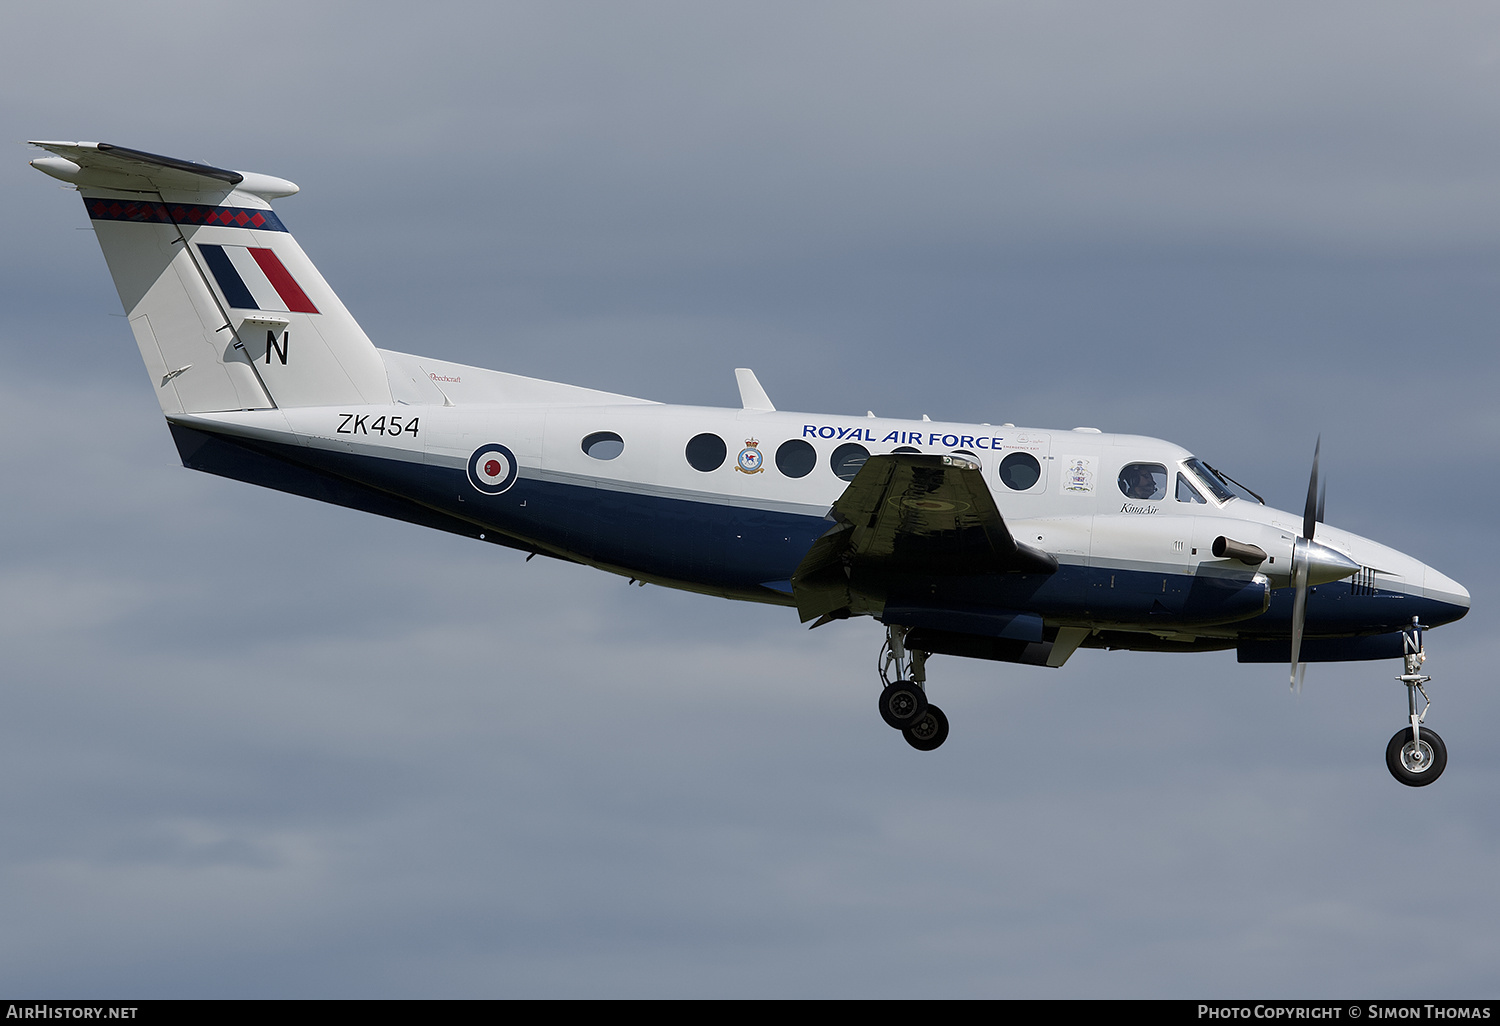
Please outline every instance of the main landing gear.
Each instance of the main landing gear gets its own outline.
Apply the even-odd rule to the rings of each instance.
[[[1398,678],[1408,689],[1410,726],[1399,731],[1391,738],[1386,751],[1386,759],[1389,770],[1398,781],[1412,787],[1426,786],[1436,780],[1444,771],[1447,760],[1446,745],[1435,731],[1421,726],[1431,702],[1422,686],[1432,678],[1418,673],[1425,659],[1422,632],[1426,629],[1414,618],[1411,625],[1403,630],[1405,673]],[[1419,713],[1417,706],[1417,692],[1422,694],[1423,705]]]
[[[949,733],[948,719],[940,708],[929,703],[925,694],[925,663],[928,653],[906,649],[904,641],[908,628],[888,625],[886,642],[882,650],[878,669],[883,686],[878,708],[882,719],[893,728],[901,731],[910,746],[922,751],[931,751],[942,745]]]

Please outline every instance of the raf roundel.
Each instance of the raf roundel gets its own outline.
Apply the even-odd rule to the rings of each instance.
[[[498,495],[508,490],[516,481],[519,466],[514,455],[505,445],[489,444],[478,448],[468,460],[468,476],[471,483],[478,491],[490,495]]]

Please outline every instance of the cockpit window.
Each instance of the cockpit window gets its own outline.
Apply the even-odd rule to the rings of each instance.
[[[1184,473],[1180,472],[1177,474],[1176,499],[1180,502],[1206,504],[1206,501]]]
[[[1195,457],[1185,461],[1186,466],[1192,471],[1194,478],[1211,492],[1216,501],[1221,503],[1236,497],[1230,486],[1230,481],[1226,476],[1219,473],[1199,459]],[[1244,489],[1248,494],[1255,495],[1248,489]]]
[[[1166,496],[1168,474],[1164,465],[1153,463],[1132,463],[1121,469],[1118,479],[1118,487],[1127,498],[1160,500]]]

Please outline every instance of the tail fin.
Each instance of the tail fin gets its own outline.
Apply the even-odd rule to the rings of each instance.
[[[165,414],[194,413],[277,407],[389,403],[391,395],[383,361],[376,349],[271,209],[270,200],[297,193],[297,186],[282,179],[233,171],[100,143],[37,142],[56,156],[31,161],[38,170],[78,186]]]

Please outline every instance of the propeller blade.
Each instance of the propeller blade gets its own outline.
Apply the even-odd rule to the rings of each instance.
[[[1305,506],[1302,538],[1294,543],[1292,565],[1292,580],[1295,590],[1291,629],[1290,674],[1290,689],[1299,692],[1303,668],[1300,664],[1300,650],[1304,631],[1309,585],[1310,564],[1313,556],[1312,543],[1317,523],[1322,523],[1326,496],[1326,483],[1320,488],[1319,471],[1321,440],[1321,434],[1317,438]]]
[[[1320,524],[1325,523],[1325,511],[1327,484],[1327,480],[1323,479],[1320,483],[1316,520]]]
[[[1294,562],[1293,579],[1295,591],[1291,626],[1292,630],[1290,660],[1290,688],[1295,691],[1298,683],[1298,667],[1304,628],[1308,590],[1308,558],[1305,540],[1300,540],[1294,544],[1293,564]]]
[[[1321,521],[1322,504],[1318,494],[1319,475],[1318,471],[1321,440],[1319,435],[1316,445],[1312,469],[1305,506],[1303,530],[1302,536],[1311,541],[1314,536],[1316,524]]]

